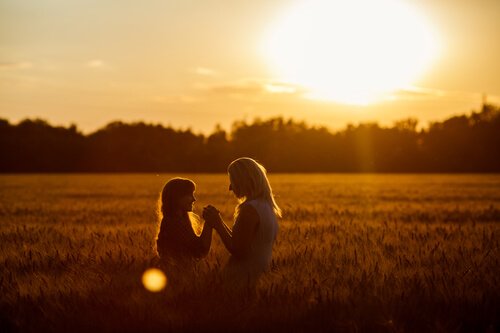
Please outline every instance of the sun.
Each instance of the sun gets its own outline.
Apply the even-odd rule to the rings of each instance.
[[[410,85],[424,73],[436,58],[438,53],[437,36],[426,18],[413,7],[401,0],[302,0],[290,9],[273,24],[264,39],[262,51],[273,71],[281,80],[302,86],[308,90],[311,98],[331,100],[342,103],[364,105],[382,100],[386,94]]]

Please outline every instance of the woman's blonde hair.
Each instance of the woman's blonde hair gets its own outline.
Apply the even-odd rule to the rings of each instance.
[[[259,163],[251,158],[243,157],[237,159],[230,163],[227,169],[234,192],[240,200],[240,205],[248,200],[257,199],[262,199],[268,202],[277,216],[281,217],[281,210],[275,200],[267,175],[266,169]],[[237,216],[239,210],[237,208],[236,214]]]

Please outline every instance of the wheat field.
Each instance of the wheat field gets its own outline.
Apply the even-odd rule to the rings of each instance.
[[[222,284],[219,273],[229,256],[215,234],[209,256],[197,262],[183,284],[174,288],[168,284],[163,291],[155,294],[146,290],[141,283],[142,273],[154,264],[153,241],[157,226],[157,199],[163,185],[171,176],[183,176],[193,179],[197,184],[195,212],[200,213],[203,206],[209,203],[220,209],[226,221],[231,221],[236,201],[228,190],[227,175],[173,174],[73,175],[56,174],[52,175],[0,175],[0,323],[2,332],[140,332],[164,331],[411,332],[494,332],[500,328],[500,175],[458,175],[284,174],[270,175],[271,183],[284,214],[274,252],[272,270],[261,278],[255,294],[248,297],[236,297]]]

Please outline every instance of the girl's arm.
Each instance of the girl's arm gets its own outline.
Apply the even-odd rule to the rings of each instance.
[[[199,240],[201,244],[201,256],[206,256],[210,250],[212,238],[212,234],[213,228],[208,223],[204,223],[203,229],[199,237]]]
[[[169,229],[165,231],[165,236],[162,242],[163,247],[166,253],[170,252],[170,255],[183,255],[198,258],[205,257],[208,253],[210,248],[212,235],[212,227],[206,224],[203,227],[203,229],[199,237],[194,231],[191,222],[191,218],[183,221],[174,221],[169,225]],[[192,216],[192,218],[197,219],[197,216]],[[163,256],[161,252],[159,256]]]

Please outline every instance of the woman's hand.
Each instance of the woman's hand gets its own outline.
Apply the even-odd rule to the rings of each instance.
[[[222,219],[220,213],[214,206],[210,205],[209,205],[205,207],[204,206],[202,216],[207,223],[214,228],[222,222]]]

